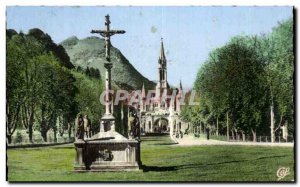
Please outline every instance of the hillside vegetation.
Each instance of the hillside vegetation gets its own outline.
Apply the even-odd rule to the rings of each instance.
[[[105,72],[104,63],[106,62],[105,55],[105,40],[97,37],[90,37],[80,40],[76,37],[73,36],[61,42],[61,44],[66,50],[66,51],[70,57],[71,61],[75,66],[83,69],[92,68],[99,69],[101,77],[104,81],[105,76]],[[113,64],[112,73],[112,78],[113,86],[116,87],[128,90],[141,89],[144,82],[146,89],[154,88],[155,85],[154,82],[150,81],[138,72],[117,48],[112,47],[111,52],[111,60]]]
[[[74,128],[74,122],[76,115],[80,112],[87,114],[93,126],[96,127],[102,114],[103,108],[99,101],[99,97],[103,87],[97,71],[93,70],[88,73],[80,72],[76,71],[68,55],[63,47],[54,43],[49,35],[38,29],[32,29],[26,34],[12,30],[7,30],[6,35],[7,42],[6,45],[7,49],[6,60],[6,90],[6,135],[8,143],[12,143],[12,138],[16,131],[16,129],[20,130],[25,129],[28,135],[28,140],[34,144],[37,140],[33,137],[34,131],[40,132],[44,142],[49,141],[49,131],[53,131],[54,136],[55,143],[58,135],[63,136],[64,132],[67,132],[70,139]],[[19,133],[19,139],[24,139],[23,135]]]

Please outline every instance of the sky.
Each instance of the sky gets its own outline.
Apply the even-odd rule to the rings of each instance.
[[[30,28],[39,28],[50,35],[54,42],[58,43],[72,36],[76,36],[80,39],[96,35],[89,33],[93,29],[104,29],[104,16],[109,13],[111,22],[111,29],[119,29],[127,31],[122,35],[116,35],[111,38],[112,45],[118,48],[134,67],[142,74],[149,79],[155,81],[158,76],[158,60],[160,49],[160,44],[161,38],[163,38],[168,67],[168,83],[174,86],[178,86],[181,79],[183,87],[187,89],[192,87],[198,71],[212,50],[225,44],[233,37],[237,35],[257,35],[270,33],[277,24],[293,16],[293,8],[288,6],[282,7],[277,6],[271,7],[219,7],[215,6],[209,7],[188,6],[184,7],[122,7],[118,6],[112,7],[99,6],[93,7],[82,7],[78,6],[68,7],[56,7],[34,6],[30,7],[12,6],[6,9],[6,19],[7,29],[13,29],[27,33]]]

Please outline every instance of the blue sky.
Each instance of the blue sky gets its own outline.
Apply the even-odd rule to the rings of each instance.
[[[135,68],[150,80],[156,80],[158,76],[157,69],[157,62],[159,54],[160,38],[163,37],[168,63],[168,80],[171,85],[178,86],[181,78],[184,88],[188,88],[192,86],[198,70],[207,58],[210,51],[225,44],[232,37],[236,35],[249,35],[269,33],[278,22],[292,17],[292,7],[199,7],[195,6],[179,7],[106,7],[102,6],[94,7],[23,7],[18,6],[14,7],[7,7],[7,28],[27,33],[29,29],[37,27],[49,34],[56,43],[58,43],[71,36],[76,36],[80,39],[91,36],[90,31],[93,29],[100,29],[104,28],[104,16],[109,13],[111,17],[111,29],[125,29],[127,34],[112,37],[112,45],[120,49],[125,56]]]

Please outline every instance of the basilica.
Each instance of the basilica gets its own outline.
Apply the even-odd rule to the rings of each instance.
[[[160,52],[158,62],[158,79],[157,84],[155,88],[155,93],[151,93],[151,98],[148,102],[145,97],[150,93],[147,93],[143,84],[142,91],[142,98],[139,105],[140,119],[140,129],[141,133],[149,134],[154,133],[167,133],[171,136],[179,136],[184,133],[188,129],[188,125],[180,119],[180,102],[183,97],[183,93],[181,81],[178,88],[171,88],[168,83],[167,76],[167,60],[165,54],[163,40],[161,40]]]

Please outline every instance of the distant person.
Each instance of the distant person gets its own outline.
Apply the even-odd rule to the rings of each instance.
[[[210,137],[209,138],[210,130],[208,126],[206,127],[207,139],[208,141]]]

